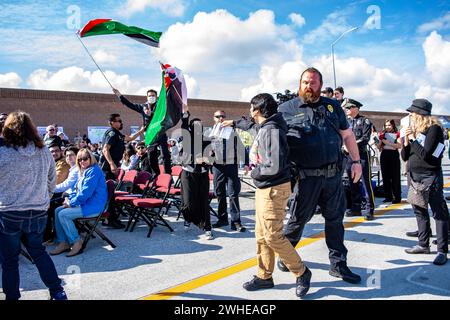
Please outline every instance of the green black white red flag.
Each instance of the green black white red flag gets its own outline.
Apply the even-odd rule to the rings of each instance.
[[[187,105],[187,92],[185,80],[182,71],[167,64],[161,64],[162,72],[162,84],[156,108],[155,109],[154,114],[147,128],[145,136],[145,143],[147,146],[152,144],[163,134],[169,129],[177,125],[181,118],[183,111],[183,107]]]
[[[135,40],[150,46],[157,47],[159,46],[159,41],[162,34],[161,32],[156,32],[148,30],[133,26],[128,26],[116,21],[109,19],[96,19],[88,22],[78,33],[81,38],[85,37],[103,35],[118,34],[122,34]]]

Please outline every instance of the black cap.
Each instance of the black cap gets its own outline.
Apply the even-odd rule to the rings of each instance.
[[[353,99],[347,98],[345,98],[342,102],[341,106],[344,108],[349,109],[353,107],[357,107],[358,109],[362,107],[363,105],[359,102]]]
[[[432,105],[428,100],[424,99],[414,99],[411,106],[406,110],[409,112],[427,116],[431,115]]]

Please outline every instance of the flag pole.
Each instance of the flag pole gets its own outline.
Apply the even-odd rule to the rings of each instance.
[[[77,31],[76,35],[78,39],[94,63],[97,67],[98,69],[101,73],[112,89],[114,89],[114,88],[108,79],[91,54],[88,49],[83,42],[80,37],[78,32]]]

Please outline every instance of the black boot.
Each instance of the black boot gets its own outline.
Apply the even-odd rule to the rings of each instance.
[[[309,290],[310,286],[310,282],[311,280],[312,274],[309,268],[305,267],[305,272],[301,276],[297,278],[296,283],[296,295],[301,298],[305,296]]]
[[[336,264],[331,266],[329,273],[332,276],[336,277],[341,278],[345,281],[350,283],[355,284],[359,283],[361,281],[361,277],[358,275],[352,272],[348,267],[346,263],[341,261]]]

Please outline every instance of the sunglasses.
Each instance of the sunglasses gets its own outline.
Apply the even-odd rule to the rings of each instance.
[[[54,130],[56,129],[50,129],[47,131],[52,132],[56,131]]]
[[[90,160],[90,157],[80,157],[78,160],[78,162],[86,161]]]
[[[221,118],[225,118],[225,116],[223,115],[215,115],[214,117],[218,119]]]

